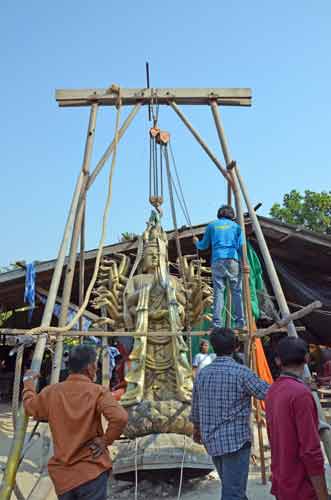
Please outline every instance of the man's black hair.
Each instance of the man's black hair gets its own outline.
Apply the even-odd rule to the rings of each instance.
[[[217,218],[227,218],[231,220],[235,219],[235,213],[233,209],[230,205],[222,205],[218,210],[217,214]]]
[[[236,338],[234,333],[232,329],[228,328],[222,328],[214,327],[211,333],[210,338],[210,342],[213,348],[213,349],[217,356],[230,355],[235,351],[236,345]]]
[[[305,358],[308,352],[308,347],[306,343],[300,338],[291,337],[287,337],[280,340],[277,347],[277,354],[281,362],[282,366],[286,367],[292,365],[301,365],[305,363]]]
[[[73,373],[79,373],[83,372],[86,367],[90,364],[96,361],[96,350],[91,346],[84,344],[75,346],[70,352],[69,357],[69,370]]]

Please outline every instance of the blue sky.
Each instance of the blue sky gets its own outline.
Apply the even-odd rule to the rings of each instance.
[[[126,87],[145,87],[145,60],[150,62],[152,87],[251,87],[254,105],[250,108],[227,108],[223,110],[224,123],[232,154],[240,166],[254,203],[264,203],[259,213],[267,215],[271,205],[292,189],[330,190],[330,156],[329,152],[331,109],[330,31],[331,5],[329,0],[236,1],[211,0],[207,2],[188,0],[160,2],[143,1],[133,2],[59,0],[55,2],[2,0],[0,7],[1,77],[1,161],[0,214],[1,228],[0,265],[6,265],[18,259],[45,260],[56,256],[73,190],[82,160],[88,115],[88,108],[58,108],[54,98],[55,88],[107,87],[113,83]],[[119,147],[107,239],[107,243],[116,241],[122,231],[142,232],[150,211],[148,200],[148,131],[147,110],[143,108]],[[172,133],[172,144],[192,221],[196,224],[211,220],[225,198],[226,188],[222,177],[171,110],[161,108],[159,125]],[[94,248],[98,244],[106,192],[107,167],[88,195],[86,248]],[[214,151],[221,154],[209,108],[185,107],[184,111]],[[92,168],[112,138],[114,123],[114,109],[102,108],[98,118]],[[169,204],[166,200],[164,224],[167,229],[171,227]],[[178,211],[179,224],[185,223],[182,214]]]

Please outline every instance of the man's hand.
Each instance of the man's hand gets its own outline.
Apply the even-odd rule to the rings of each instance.
[[[90,449],[92,453],[93,458],[98,458],[107,448],[107,446],[103,437],[97,437],[91,441],[87,443],[87,445]]]
[[[193,243],[195,244],[199,242],[199,241],[198,237],[194,236],[193,236],[192,240],[193,238]]]
[[[35,380],[40,377],[40,374],[37,372],[33,370],[30,369],[28,370],[24,373],[24,377],[22,378],[27,377],[31,378],[30,379],[34,381]]]

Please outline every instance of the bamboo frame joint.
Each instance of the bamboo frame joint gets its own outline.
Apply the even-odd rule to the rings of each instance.
[[[226,165],[227,170],[230,171],[236,168],[236,162],[235,160],[231,160],[229,164]]]

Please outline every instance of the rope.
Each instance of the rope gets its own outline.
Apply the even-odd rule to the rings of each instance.
[[[16,422],[19,405],[19,399],[21,379],[22,368],[23,362],[24,348],[24,344],[22,344],[17,348],[15,367],[15,371],[13,388],[12,405],[12,418],[14,430],[16,430]]]
[[[171,142],[169,142],[169,146],[176,177],[179,189],[182,199],[183,206],[184,208],[183,212],[186,219],[192,231],[192,233],[194,233],[193,228],[188,209],[186,201],[184,195],[181,182],[179,176],[175,158],[171,144]],[[175,189],[176,193],[179,201],[179,196],[178,196],[176,188]]]
[[[185,270],[183,266],[183,259],[181,246],[178,229],[175,205],[173,194],[172,185],[172,180],[169,161],[167,146],[163,146],[163,152],[165,157],[166,169],[168,180],[168,185],[171,210],[175,234],[177,252],[179,260],[179,264],[180,274],[183,282],[186,299],[185,307],[186,313],[186,329],[188,333],[188,344],[190,359],[190,363],[192,366],[192,351],[191,328],[189,301],[190,297],[189,296],[186,277],[185,274]]]
[[[137,500],[138,500],[138,440],[139,439],[135,438],[135,488],[134,499]]]
[[[40,421],[36,421],[34,426],[28,439],[21,453],[20,459],[19,460],[18,467],[19,467],[23,460],[27,452],[31,447],[34,444],[33,439],[36,435],[39,440],[40,436],[40,433],[38,432],[37,431]]]
[[[177,500],[180,500],[182,488],[183,478],[184,465],[186,452],[186,437],[184,434],[183,452],[182,462],[181,464],[180,477],[179,488],[177,498]]]
[[[13,488],[13,490],[17,500],[25,500],[25,498],[20,489],[16,481]]]
[[[183,213],[187,223],[191,229],[192,237],[196,237],[195,233],[190,216],[187,204],[185,198],[177,167],[175,158],[171,144],[170,140],[169,142],[169,146],[173,164],[174,165],[175,173],[181,197],[179,195],[174,181],[172,177],[172,182],[178,201]],[[196,247],[197,257],[199,261],[199,251]]]
[[[97,279],[104,244],[105,240],[109,215],[109,211],[112,199],[112,181],[115,168],[117,153],[117,148],[119,137],[119,125],[121,110],[121,97],[120,88],[117,88],[118,94],[117,110],[115,127],[114,148],[111,165],[109,176],[107,197],[103,216],[102,231],[95,263],[94,271],[83,302],[76,314],[71,321],[71,322],[63,327],[42,326],[31,329],[29,333],[37,334],[45,332],[59,333],[71,330],[84,312],[87,306],[94,286]]]
[[[181,209],[188,225],[190,225],[189,219],[185,211],[185,206],[184,206],[182,201],[179,196],[176,185],[173,178],[171,178],[171,180],[176,196]],[[192,225],[190,228],[192,232],[193,237],[194,235],[194,233]]]

